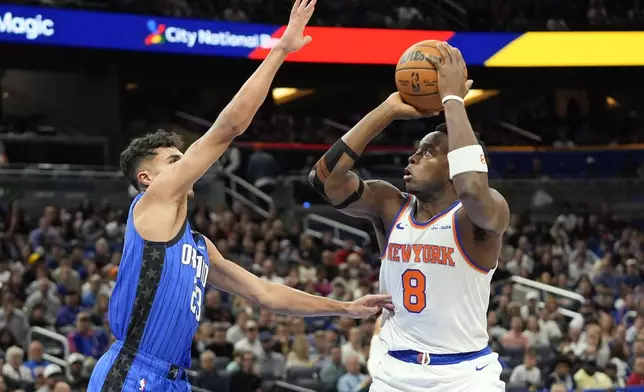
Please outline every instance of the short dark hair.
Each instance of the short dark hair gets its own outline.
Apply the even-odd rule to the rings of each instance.
[[[142,137],[133,139],[124,151],[120,154],[120,167],[123,173],[134,187],[140,191],[141,189],[137,177],[137,171],[140,164],[144,161],[152,158],[157,155],[155,149],[162,148],[175,148],[180,149],[184,146],[181,136],[173,132],[171,133],[160,129],[153,133],[149,133]]]
[[[480,146],[482,147],[486,160],[488,160],[488,151],[484,142],[482,142],[480,138],[480,134],[478,132],[474,132],[477,141]],[[437,132],[441,132],[447,134],[448,134],[448,130],[447,125],[445,122],[439,124],[435,127],[435,131]]]

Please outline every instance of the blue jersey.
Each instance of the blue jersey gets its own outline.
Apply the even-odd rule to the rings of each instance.
[[[136,231],[133,220],[133,208],[143,194],[139,194],[134,199],[129,210],[122,257],[119,268],[116,284],[109,303],[109,324],[114,336],[127,347],[182,367],[190,368],[191,344],[199,324],[209,269],[209,262],[205,241],[201,234],[192,231],[187,219],[176,237],[167,243],[146,241]]]

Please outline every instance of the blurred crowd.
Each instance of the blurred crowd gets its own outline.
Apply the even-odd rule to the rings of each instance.
[[[553,0],[536,2],[524,0],[505,2],[498,0],[454,0],[450,1],[408,0],[399,1],[383,0],[377,2],[362,0],[341,1],[337,0],[327,0],[318,2],[316,13],[312,21],[313,25],[334,26],[395,28],[426,29],[448,29],[481,31],[576,30],[635,30],[644,27],[644,6],[637,0],[608,1],[604,0],[571,0],[564,2]],[[292,2],[288,0],[267,1],[261,0],[220,0],[214,1],[192,0],[23,0],[17,2],[88,8],[111,9],[120,11],[232,21],[245,21],[271,23],[284,23]]]
[[[488,321],[492,347],[499,353],[510,390],[545,388],[552,391],[585,390],[644,384],[644,300],[642,267],[644,234],[629,223],[617,219],[609,212],[595,213],[566,206],[553,222],[532,222],[529,214],[513,215],[494,281]],[[2,308],[0,312],[0,345],[2,364],[0,391],[83,391],[94,363],[113,340],[106,320],[107,304],[118,269],[125,216],[122,210],[86,203],[73,210],[48,206],[39,214],[29,217],[15,200],[0,211],[0,276]],[[256,391],[278,380],[317,390],[344,392],[367,391],[371,380],[367,367],[376,318],[358,321],[347,318],[309,318],[287,317],[261,310],[242,299],[211,289],[206,294],[201,325],[192,345],[193,375],[189,378],[194,385],[210,391]],[[330,234],[319,240],[304,234],[298,222],[286,222],[277,218],[257,220],[236,201],[228,209],[212,210],[203,205],[196,205],[190,217],[194,229],[210,237],[224,256],[263,278],[338,300],[350,300],[378,290],[378,254],[349,240],[341,246],[334,245]],[[583,301],[571,296],[543,296],[541,291],[518,291],[506,281],[514,274],[579,294]],[[62,357],[35,327],[58,333],[67,340],[70,353],[61,363],[50,363],[42,356],[46,352]],[[571,318],[567,310],[579,314]]]

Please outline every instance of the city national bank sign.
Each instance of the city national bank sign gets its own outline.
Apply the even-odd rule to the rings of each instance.
[[[270,50],[279,39],[272,36],[280,30],[281,26],[168,18],[152,18],[135,15],[106,13],[48,8],[0,5],[0,42],[37,44],[106,49],[163,52],[238,57],[248,57],[257,50],[262,51]]]

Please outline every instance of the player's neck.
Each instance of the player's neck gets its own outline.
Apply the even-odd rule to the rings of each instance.
[[[419,222],[426,222],[428,221],[454,203],[457,199],[456,195],[450,192],[445,192],[444,194],[434,200],[426,201],[419,199],[421,198],[416,197],[415,209],[411,212],[414,214],[414,219]]]

